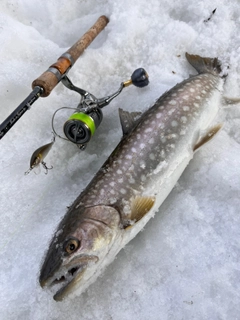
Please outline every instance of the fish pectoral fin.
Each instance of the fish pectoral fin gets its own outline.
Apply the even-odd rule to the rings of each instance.
[[[193,150],[194,152],[198,150],[205,144],[211,140],[220,130],[223,126],[223,124],[217,124],[209,129],[205,135],[203,135],[193,148]]]
[[[155,202],[155,197],[145,196],[136,196],[132,202],[131,211],[131,220],[135,221],[136,222],[142,219],[150,210],[153,206]]]
[[[133,128],[135,126],[139,119],[142,113],[140,112],[130,112],[122,110],[124,109],[119,108],[119,115],[122,128],[123,134],[123,136],[127,135]]]

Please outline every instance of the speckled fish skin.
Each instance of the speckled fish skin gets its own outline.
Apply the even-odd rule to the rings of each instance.
[[[61,222],[51,244],[41,271],[40,282],[42,286],[55,287],[51,284],[58,282],[62,285],[53,298],[60,301],[69,294],[75,291],[79,294],[85,290],[114,258],[119,251],[142,229],[149,219],[153,216],[172,189],[193,156],[196,145],[208,131],[219,109],[223,80],[219,75],[220,71],[219,62],[215,59],[204,58],[187,54],[187,59],[201,73],[178,84],[158,99],[155,104],[135,121],[134,125],[125,118],[123,110],[120,114],[124,135],[122,140],[87,187],[75,201]],[[66,247],[72,241],[77,244],[72,253],[66,253]]]

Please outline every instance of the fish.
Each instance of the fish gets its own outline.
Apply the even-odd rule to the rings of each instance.
[[[198,73],[181,82],[165,93],[147,110],[141,114],[137,112],[132,113],[119,109],[120,120],[123,132],[123,137],[115,149],[88,185],[80,194],[70,207],[59,224],[47,251],[41,267],[39,279],[40,285],[44,288],[48,288],[53,295],[54,300],[59,301],[81,294],[88,288],[115,258],[119,251],[141,231],[148,221],[152,218],[171,191],[196,152],[216,135],[222,127],[222,123],[214,123],[220,107],[224,81],[221,69],[221,62],[216,58],[205,58],[195,55],[186,53],[186,58]]]
[[[25,172],[25,175],[29,174],[32,170],[38,168],[41,163],[43,167],[46,171],[45,172],[46,175],[48,172],[48,170],[52,169],[54,167],[47,167],[46,163],[43,161],[51,149],[55,141],[55,137],[54,135],[52,142],[44,145],[35,150],[32,155],[30,161],[30,165],[29,169]]]

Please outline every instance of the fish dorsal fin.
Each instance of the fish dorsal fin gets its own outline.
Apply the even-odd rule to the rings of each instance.
[[[124,109],[119,108],[119,115],[122,128],[123,134],[123,136],[127,135],[133,128],[137,123],[142,113],[140,112],[130,112],[122,110]]]
[[[209,141],[219,132],[223,125],[224,124],[217,124],[209,129],[205,135],[200,138],[200,139],[193,148],[193,150],[194,152],[200,149],[203,145]]]
[[[132,202],[131,209],[131,220],[135,221],[136,222],[142,219],[150,210],[153,206],[155,202],[155,197],[145,196],[136,196]]]

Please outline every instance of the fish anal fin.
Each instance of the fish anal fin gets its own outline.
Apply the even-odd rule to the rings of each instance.
[[[150,210],[153,206],[155,202],[155,197],[145,196],[137,196],[133,199],[131,207],[131,220],[135,221],[136,222],[142,219]]]
[[[209,129],[205,135],[203,135],[193,148],[193,150],[194,152],[198,150],[205,144],[211,140],[221,129],[223,126],[223,124],[217,124]]]
[[[142,113],[140,112],[130,112],[122,110],[124,109],[119,108],[119,115],[122,128],[123,134],[123,136],[127,135],[131,130],[132,132],[133,127],[135,126],[139,119]]]

